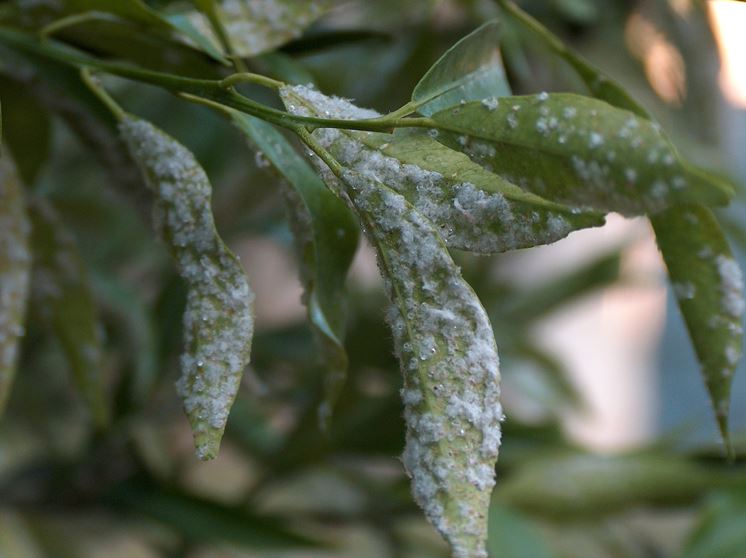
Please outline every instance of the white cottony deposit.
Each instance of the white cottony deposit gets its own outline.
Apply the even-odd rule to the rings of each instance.
[[[317,158],[313,158],[323,175],[346,199],[360,217],[363,227],[378,253],[378,260],[391,304],[387,315],[404,378],[402,395],[407,432],[403,463],[412,480],[413,495],[431,522],[450,543],[455,558],[486,558],[487,516],[500,440],[499,361],[491,325],[476,295],[461,276],[430,216],[438,211],[427,207],[422,200],[412,205],[398,190],[406,180],[431,188],[442,179],[412,165],[405,165],[351,140],[342,141],[337,131],[322,130],[314,133],[323,144],[332,147],[335,142],[349,146],[347,155],[339,154],[340,162],[349,166],[336,178]],[[296,87],[282,93],[289,110],[304,114],[307,108],[296,105],[299,96],[317,112],[343,118],[375,116],[342,100],[328,98],[313,90]],[[461,184],[449,211],[465,211],[479,201],[479,196],[486,195]]]
[[[566,236],[575,229],[563,214],[516,203],[498,192],[488,192],[470,183],[407,163],[383,153],[388,144],[377,148],[366,143],[367,133],[356,132],[352,133],[335,129],[323,129],[314,132],[314,136],[339,162],[363,175],[379,181],[401,194],[435,225],[448,246],[485,254],[500,252],[553,242]],[[284,89],[282,93],[289,110],[301,114],[314,114],[329,118],[356,119],[374,118],[381,115],[374,111],[359,108],[346,100],[327,96],[309,87],[297,86]]]
[[[741,270],[738,264],[733,258],[723,255],[719,255],[716,259],[716,263],[721,280],[722,298],[722,303],[726,313],[735,318],[739,318],[743,315],[745,305],[743,295],[743,278]]]
[[[29,238],[30,226],[26,212],[20,183],[15,169],[8,155],[0,156],[0,413],[4,408],[15,373],[19,341],[24,333],[23,321],[28,293],[31,258],[29,248]]]
[[[181,376],[176,385],[193,429],[198,458],[205,459],[215,458],[230,409],[238,391],[244,369],[249,361],[253,327],[253,294],[238,258],[223,243],[216,231],[210,205],[211,187],[207,176],[192,154],[175,140],[145,121],[127,116],[120,125],[120,130],[133,157],[141,167],[147,183],[155,195],[154,219],[156,227],[172,253],[180,275],[188,286],[187,306],[184,317],[184,351],[181,358]]]

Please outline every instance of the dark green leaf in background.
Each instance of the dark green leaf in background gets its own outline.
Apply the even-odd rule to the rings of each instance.
[[[35,198],[30,202],[29,209],[32,226],[33,271],[32,280],[32,294],[34,298],[34,307],[41,318],[50,324],[64,351],[74,380],[98,428],[103,428],[109,420],[109,405],[107,401],[105,371],[103,359],[101,330],[94,300],[90,287],[87,269],[78,251],[75,240],[66,228],[51,205],[42,198]]]
[[[336,195],[329,190],[314,171],[278,131],[268,124],[251,116],[234,113],[232,118],[236,124],[288,183],[285,193],[289,219],[301,260],[301,277],[305,287],[304,299],[310,321],[320,346],[325,367],[325,400],[318,411],[322,426],[327,427],[336,400],[346,377],[347,357],[344,346],[347,306],[345,280],[357,247],[358,227],[350,212]]]
[[[29,247],[29,237],[30,227],[21,182],[10,156],[6,153],[0,156],[0,416],[4,411],[16,372],[20,340],[25,331],[25,313],[28,295],[31,258]]]
[[[29,187],[33,186],[37,177],[49,155],[51,139],[51,130],[50,115],[35,97],[31,90],[18,82],[0,75],[0,97],[3,103],[3,138],[15,162],[22,179]]]

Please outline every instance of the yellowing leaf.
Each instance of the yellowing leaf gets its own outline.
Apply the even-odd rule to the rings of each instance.
[[[29,249],[29,234],[30,228],[19,177],[11,159],[6,154],[0,157],[0,415],[4,410],[16,372],[19,342],[24,333],[24,321],[28,290],[31,259]]]
[[[167,245],[188,288],[187,306],[184,316],[184,351],[181,358],[182,375],[176,386],[193,429],[197,454],[200,459],[210,459],[216,456],[231,406],[237,394],[244,369],[249,362],[253,327],[252,293],[238,258],[223,243],[216,231],[210,206],[211,186],[204,171],[189,151],[175,140],[145,121],[128,116],[120,123],[120,130],[133,158],[139,164],[149,187],[155,195],[154,221],[157,229]]]

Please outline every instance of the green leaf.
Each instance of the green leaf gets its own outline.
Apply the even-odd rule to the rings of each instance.
[[[715,499],[708,506],[687,541],[680,558],[740,558],[746,545],[746,502],[742,493],[728,496],[721,496]]]
[[[415,87],[412,94],[412,101],[418,112],[428,116],[442,109],[458,104],[462,101],[487,99],[492,103],[496,98],[511,95],[500,56],[499,44],[500,36],[498,22],[488,22],[457,42],[432,66]]]
[[[603,224],[603,217],[593,212],[584,212],[547,201],[523,190],[476,164],[463,154],[448,148],[422,131],[401,130],[393,135],[332,130],[315,133],[323,145],[343,164],[364,174],[384,180],[387,185],[401,194],[438,228],[447,246],[487,254],[554,242],[577,229]],[[331,115],[341,118],[370,118],[378,114],[357,107],[341,99],[327,97],[307,87],[283,88],[282,94],[287,105],[299,110],[306,107],[315,114]]]
[[[489,537],[487,547],[491,558],[552,558],[556,556],[548,544],[537,525],[513,509],[495,502],[490,506],[489,523]]]
[[[703,371],[704,379],[714,407],[717,422],[724,439],[728,439],[727,423],[730,393],[733,376],[742,353],[743,334],[742,319],[744,309],[742,272],[732,254],[721,228],[711,211],[698,205],[659,214],[653,222],[657,241],[664,258],[676,297]]]
[[[727,186],[710,180],[679,159],[678,154],[658,126],[634,114],[594,99],[573,94],[542,94],[533,96],[503,97],[496,106],[473,102],[443,110],[431,116],[434,124],[451,146],[457,146],[485,168],[524,188],[555,201],[592,207],[602,210],[633,214],[660,211],[676,203],[726,204],[732,192]]]
[[[3,100],[5,111],[3,117],[3,137],[13,157],[21,177],[25,184],[33,185],[42,167],[47,160],[50,151],[51,129],[49,114],[29,89],[18,82],[4,77],[0,77],[0,96]]]
[[[302,30],[312,23],[334,4],[334,0],[218,0],[215,7],[218,16],[236,54],[242,57],[250,57],[276,48],[301,34]],[[196,29],[211,40],[216,48],[220,48],[220,41],[215,35],[208,18],[200,12],[192,12],[187,15]]]
[[[322,162],[315,160],[328,185],[346,199],[357,214],[370,241],[375,248],[391,306],[387,313],[404,379],[402,393],[407,429],[403,463],[412,479],[413,496],[429,520],[451,545],[454,557],[486,558],[487,515],[500,439],[499,363],[492,329],[485,312],[470,286],[465,282],[435,227],[400,194],[372,177],[341,166],[329,155],[324,162],[333,166],[334,176]],[[292,88],[281,91],[291,110],[305,110],[293,103]]]
[[[716,419],[727,448],[730,452],[727,420],[729,395],[732,376],[741,352],[742,339],[736,333],[741,329],[740,320],[734,316],[718,328],[708,327],[713,314],[722,312],[722,294],[723,284],[716,258],[705,259],[693,257],[710,245],[721,250],[716,253],[727,259],[732,256],[719,225],[708,209],[696,207],[672,208],[662,214],[650,217],[671,281],[675,284],[684,285],[676,295],[690,293],[689,284],[699,293],[695,300],[677,296],[678,301],[700,363],[705,382],[715,409]],[[594,96],[619,108],[628,110],[644,118],[650,118],[646,110],[629,95],[622,87],[564,44],[539,23],[522,11],[511,2],[500,1],[508,15],[533,39],[545,45],[556,55],[570,64]],[[725,181],[700,169],[690,168],[692,174],[715,184]],[[731,269],[733,274],[740,276],[737,265]],[[721,189],[730,188],[729,184],[722,184]],[[713,305],[706,308],[705,300]]]
[[[114,508],[132,513],[139,517],[146,516],[162,523],[190,541],[202,543],[225,543],[251,549],[274,550],[314,547],[320,547],[319,543],[288,528],[278,519],[250,514],[241,508],[222,505],[213,501],[195,496],[173,487],[159,485],[152,481],[135,479],[126,482],[118,486],[105,498]]]
[[[187,305],[184,316],[184,351],[181,358],[182,375],[176,386],[193,429],[197,454],[200,459],[211,459],[216,456],[231,406],[238,392],[243,372],[249,361],[253,328],[253,295],[239,260],[223,243],[216,231],[210,204],[212,188],[204,171],[191,153],[179,143],[149,123],[128,115],[120,124],[120,130],[133,158],[140,166],[146,182],[156,196],[154,216],[155,225],[175,260],[179,273],[188,286]]]
[[[16,372],[19,344],[24,333],[25,313],[29,289],[29,281],[31,262],[29,247],[29,237],[30,227],[24,201],[21,183],[12,161],[6,153],[0,157],[0,289],[2,296],[0,296],[0,415],[4,411]]]
[[[646,504],[657,504],[668,506],[687,503],[720,482],[716,476],[677,457],[649,454],[610,456],[573,453],[555,454],[538,459],[534,457],[523,465],[496,489],[496,498],[528,513],[560,520],[571,520],[585,517],[597,519],[599,515],[609,515],[630,507]]]
[[[155,382],[158,370],[156,339],[157,335],[149,311],[140,293],[135,291],[128,285],[116,278],[105,274],[98,273],[91,276],[93,290],[103,309],[109,312],[124,331],[126,338],[126,353],[124,357],[127,366],[123,381],[126,387],[127,403],[132,406],[141,406],[145,404]]]
[[[325,376],[325,400],[319,410],[320,423],[327,428],[334,404],[345,381],[348,363],[344,342],[347,310],[345,280],[357,247],[358,227],[350,212],[339,198],[330,191],[304,159],[300,156],[280,133],[270,125],[248,115],[233,113],[233,120],[291,186],[284,190],[289,217],[301,262],[301,276],[305,289],[305,300],[309,318],[327,368]]]
[[[75,382],[98,428],[102,428],[109,422],[109,411],[105,390],[101,330],[86,268],[79,253],[74,239],[50,204],[39,197],[29,203],[29,213],[32,225],[33,274],[32,281],[33,287],[32,292],[41,318],[50,324],[64,351]]]

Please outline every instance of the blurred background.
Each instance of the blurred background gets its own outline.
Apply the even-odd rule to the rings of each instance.
[[[251,365],[232,413],[220,457],[204,464],[193,458],[191,433],[175,392],[185,290],[148,225],[144,200],[113,162],[85,145],[71,118],[35,86],[8,72],[0,81],[6,132],[26,135],[34,193],[50,199],[71,231],[90,276],[105,344],[104,367],[115,417],[108,430],[95,432],[79,395],[71,385],[62,347],[43,325],[30,320],[8,412],[0,424],[0,558],[446,557],[447,549],[413,503],[399,458],[404,438],[398,368],[381,311],[385,303],[372,249],[362,243],[351,272],[348,340],[351,373],[328,436],[318,430],[316,418],[322,373],[305,316],[297,262],[277,180],[237,130],[214,113],[150,87],[114,79],[105,82],[125,109],[152,121],[191,148],[212,178],[217,228],[243,261],[256,294],[257,329]],[[726,464],[697,362],[668,285],[648,222],[611,215],[605,228],[578,232],[553,245],[489,258],[454,255],[490,314],[501,355],[506,419],[490,526],[491,558],[746,558],[746,376],[743,365],[735,377],[731,418],[738,453],[734,465]],[[746,183],[746,3],[726,0],[533,0],[519,4],[628,89],[656,117],[688,158]],[[498,13],[495,3],[487,0],[349,0],[329,12],[300,37],[252,61],[254,69],[308,84],[384,113],[400,107],[429,66],[459,38]],[[578,89],[571,72],[506,24],[503,57],[515,94]],[[742,266],[746,264],[746,199],[741,191],[732,207],[718,213]],[[210,60],[196,56],[163,62],[197,75],[210,74]],[[80,44],[104,32],[93,23],[70,33]],[[153,57],[153,51],[125,34],[133,59]],[[163,11],[179,9],[179,2],[149,1]],[[278,102],[264,90],[247,90],[265,103]],[[32,298],[30,317],[43,313],[43,302]]]

